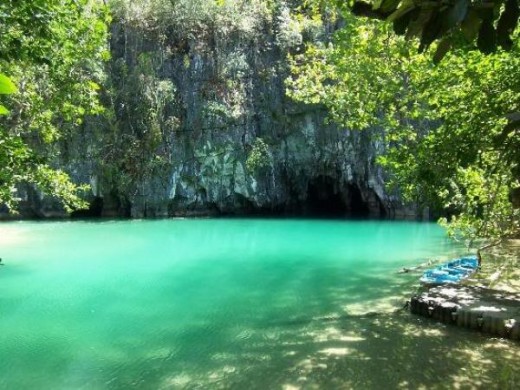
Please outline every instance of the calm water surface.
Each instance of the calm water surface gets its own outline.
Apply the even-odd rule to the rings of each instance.
[[[372,314],[395,308],[413,288],[417,275],[403,275],[396,272],[402,266],[413,265],[434,257],[450,257],[461,253],[436,225],[414,223],[283,220],[162,220],[142,221],[11,223],[0,224],[0,254],[5,264],[0,270],[0,388],[15,389],[238,388],[294,388],[312,386],[323,388],[379,387],[374,370],[383,363],[388,371],[381,379],[399,385],[403,380],[391,363],[406,336],[406,327],[384,326],[395,318]]]

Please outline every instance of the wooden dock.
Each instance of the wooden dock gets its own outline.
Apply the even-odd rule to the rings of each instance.
[[[485,333],[515,340],[520,340],[520,293],[512,293],[478,287],[458,286],[438,286],[411,297],[410,308],[411,313],[435,319],[442,322],[481,331]]]

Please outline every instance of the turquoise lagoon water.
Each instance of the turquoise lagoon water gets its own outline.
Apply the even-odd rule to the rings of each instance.
[[[371,350],[370,344],[380,339],[384,327],[373,313],[398,307],[416,283],[417,275],[398,274],[398,268],[417,264],[433,257],[450,257],[462,253],[435,224],[396,222],[360,222],[305,220],[199,220],[182,220],[79,222],[21,222],[0,224],[0,256],[5,264],[0,270],[0,389],[239,388],[345,388],[356,385],[376,386],[370,364],[390,353],[384,343]],[[391,357],[384,365],[393,373]],[[397,344],[402,335],[394,334]]]

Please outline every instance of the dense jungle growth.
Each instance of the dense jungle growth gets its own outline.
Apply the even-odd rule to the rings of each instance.
[[[374,126],[385,129],[378,134],[387,151],[378,161],[394,175],[388,185],[398,185],[405,199],[426,204],[446,215],[441,222],[449,227],[452,235],[468,238],[513,236],[519,233],[520,125],[520,56],[518,20],[518,5],[517,1],[496,2],[494,18],[468,24],[467,19],[481,8],[467,1],[455,1],[453,8],[438,9],[404,1],[398,9],[388,10],[386,16],[394,25],[377,21],[381,15],[368,14],[372,19],[354,18],[348,9],[341,13],[346,25],[336,32],[331,42],[308,45],[304,54],[292,56],[293,77],[288,80],[289,92],[295,99],[327,106],[331,119],[349,128],[361,130]],[[445,43],[448,38],[456,44],[449,53]],[[408,18],[402,27],[398,22],[406,12]],[[438,38],[435,50],[425,50]],[[490,46],[489,39],[496,43]]]
[[[107,42],[107,24],[110,20],[108,11],[102,2],[94,0],[11,0],[0,3],[0,82],[0,92],[7,95],[0,107],[0,114],[4,115],[0,120],[0,202],[14,211],[18,196],[16,188],[21,182],[36,185],[42,192],[59,197],[67,209],[86,206],[77,193],[85,187],[72,182],[67,174],[58,167],[50,165],[50,160],[56,152],[54,145],[56,141],[77,129],[81,124],[85,115],[100,114],[103,110],[98,99],[98,92],[104,79],[103,61],[108,59]]]

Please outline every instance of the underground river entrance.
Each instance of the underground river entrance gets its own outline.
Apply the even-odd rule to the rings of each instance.
[[[0,256],[5,264],[0,271],[0,388],[13,389],[208,389],[388,388],[449,387],[476,383],[495,386],[501,379],[506,386],[518,377],[518,349],[507,342],[491,341],[473,333],[413,317],[405,311],[395,313],[417,286],[417,275],[397,273],[402,266],[412,266],[431,258],[445,259],[462,254],[463,249],[450,242],[436,224],[406,222],[299,220],[200,219],[190,220],[75,222],[12,222],[0,224]]]

